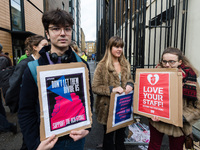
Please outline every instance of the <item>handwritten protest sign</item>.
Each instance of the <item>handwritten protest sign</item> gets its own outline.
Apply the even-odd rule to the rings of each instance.
[[[77,129],[83,129],[91,127],[92,120],[91,117],[90,101],[89,94],[89,88],[88,71],[84,63],[71,63],[69,64],[58,64],[54,65],[42,66],[37,67],[38,77],[39,96],[41,116],[40,133],[41,140],[43,140],[54,134],[58,136],[62,136],[70,133],[71,130]]]
[[[123,127],[125,127],[133,123],[133,92],[129,92],[131,93],[125,95],[125,93],[121,94],[112,93],[111,96],[110,101],[109,114],[107,124],[107,133],[114,131]]]
[[[173,124],[177,126],[182,126],[182,118],[181,121],[182,115],[182,74],[175,69],[170,69],[157,68],[153,69],[137,69],[136,74],[136,81],[134,87],[135,92],[134,97],[134,113],[135,113],[146,116],[150,118],[154,116],[158,116],[161,121],[168,123]]]

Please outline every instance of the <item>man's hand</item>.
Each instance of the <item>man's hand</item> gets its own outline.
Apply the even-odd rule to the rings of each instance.
[[[126,94],[130,93],[133,89],[134,88],[129,85],[127,85],[125,90],[125,94]]]
[[[77,141],[82,138],[86,136],[89,132],[90,131],[83,129],[85,130],[81,129],[83,130],[75,131],[77,130],[72,130],[69,135],[74,141]]]
[[[38,150],[51,150],[54,146],[58,139],[59,138],[54,135],[51,136],[47,139],[41,142],[37,149]]]

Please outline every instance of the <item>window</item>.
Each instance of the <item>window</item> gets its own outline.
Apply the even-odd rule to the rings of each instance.
[[[69,0],[69,7],[72,7],[72,2],[73,1]]]
[[[11,0],[11,12],[12,26],[12,30],[15,31],[20,31],[24,30],[23,27],[22,17],[22,13],[21,4],[22,6],[21,0]]]
[[[150,20],[149,21],[149,25],[154,26],[154,27],[157,26],[162,25],[163,22],[167,22],[167,20],[170,20],[174,18],[174,6],[172,7],[168,9],[167,8],[167,12],[166,10],[160,14],[159,14],[155,17]]]

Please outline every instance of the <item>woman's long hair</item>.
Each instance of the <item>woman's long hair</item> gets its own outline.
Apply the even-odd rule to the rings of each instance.
[[[33,47],[34,46],[38,46],[41,41],[45,39],[46,39],[46,38],[40,35],[35,35],[31,36],[27,38],[26,37],[25,44],[25,50],[28,50],[30,53],[31,54],[37,53],[36,52]]]
[[[191,63],[189,61],[178,48],[171,47],[167,47],[169,48],[166,48],[163,52],[160,63],[160,66],[163,67],[162,62],[163,55],[167,53],[173,54],[178,56],[178,61],[181,60],[182,60],[182,63],[187,66],[191,68],[192,68],[192,70],[196,73],[197,77],[199,74],[197,70],[198,69],[195,69]]]
[[[113,66],[112,55],[112,47],[114,46],[118,47],[122,47],[122,48],[124,47],[124,43],[122,39],[118,36],[114,36],[110,38],[106,46],[106,51],[104,56],[102,60],[101,61],[101,62],[105,62],[107,71],[108,69],[109,66],[115,67]],[[122,50],[122,53],[118,60],[121,66],[127,66],[128,69],[127,70],[129,71],[128,74],[130,71],[130,65],[126,65],[129,64],[125,57]]]

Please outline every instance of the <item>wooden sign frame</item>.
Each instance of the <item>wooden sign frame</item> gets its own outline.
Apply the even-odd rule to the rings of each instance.
[[[183,126],[182,117],[183,110],[182,93],[182,74],[180,71],[179,73],[177,68],[156,68],[152,69],[137,69],[136,72],[136,78],[134,86],[134,113],[145,116],[149,118],[151,118],[154,116],[158,116],[160,120],[161,121],[181,127]],[[162,112],[166,111],[168,113],[164,108],[160,109],[162,106],[155,105],[158,107],[154,107],[156,106],[154,105],[159,103],[159,101],[152,98],[152,96],[148,97],[147,100],[153,103],[157,101],[153,106],[151,103],[146,104],[146,99],[144,99],[143,95],[148,94],[153,91],[147,91],[148,86],[152,89],[153,87],[155,94],[159,94],[157,88],[161,88],[160,97],[162,98],[160,101],[162,100],[161,104],[163,104],[168,101],[169,101],[169,117],[165,117],[161,116]],[[165,99],[167,98],[161,94],[166,94],[166,92],[163,87],[156,87],[156,83],[157,84],[162,81],[163,82],[168,82],[169,94],[169,99]],[[145,75],[156,77],[151,86],[149,86],[151,81],[148,81],[151,79],[144,78],[142,78],[147,76]],[[169,81],[164,80],[166,79],[161,80],[162,79],[164,74],[168,74],[169,76]],[[159,79],[158,75],[160,76],[160,80]]]
[[[90,128],[92,123],[92,116],[90,104],[89,83],[88,69],[85,64],[81,62],[71,63],[51,65],[39,66],[37,68],[37,80],[39,93],[40,113],[40,137],[41,141],[49,137],[53,134],[55,134],[59,137],[70,133],[71,130],[78,130],[83,129]]]

